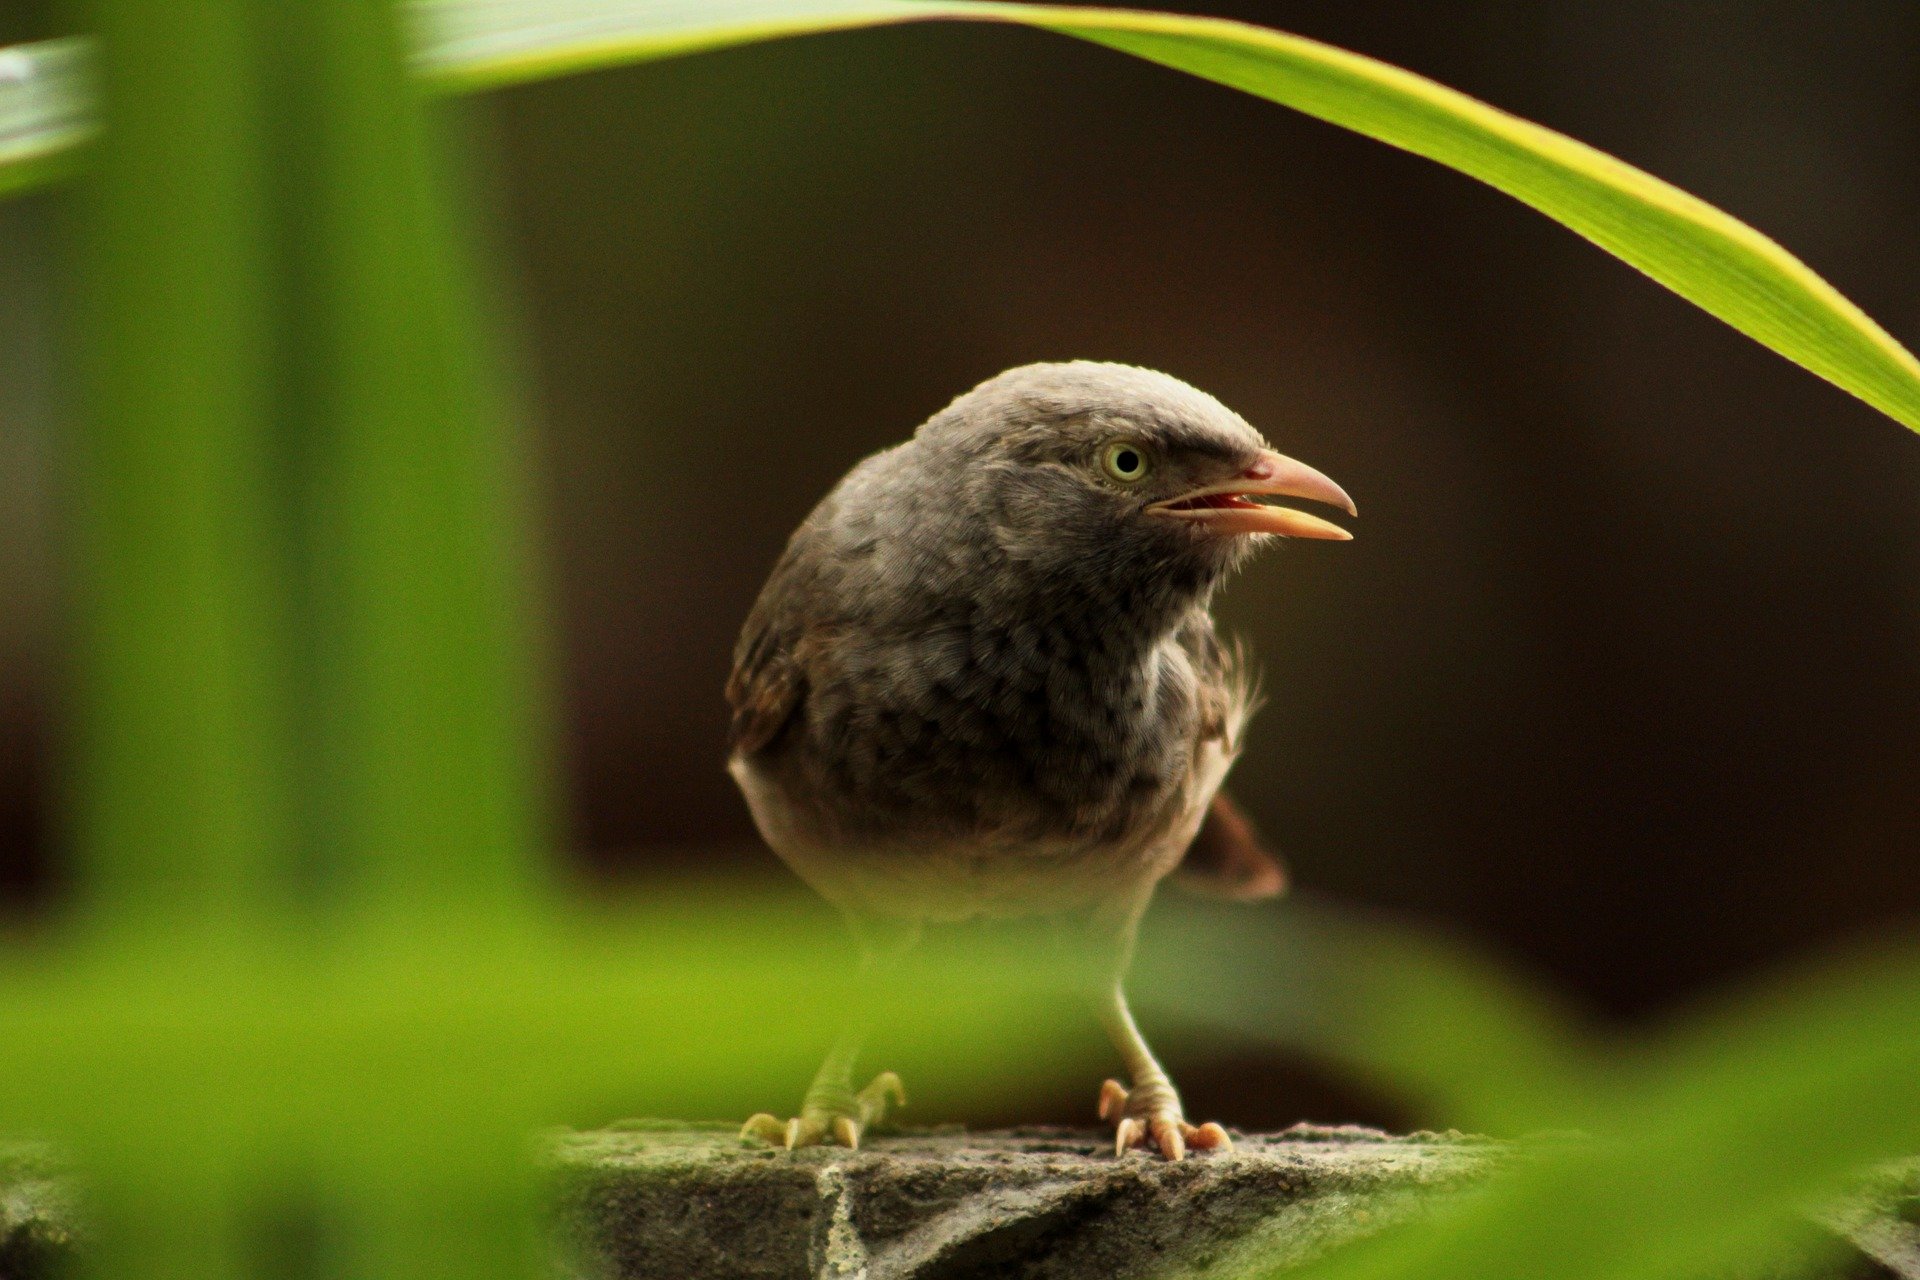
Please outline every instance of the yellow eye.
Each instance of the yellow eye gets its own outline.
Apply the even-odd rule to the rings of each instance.
[[[1125,441],[1116,441],[1105,446],[1102,455],[1103,467],[1109,476],[1123,484],[1134,484],[1145,478],[1151,468],[1145,451],[1135,444]]]

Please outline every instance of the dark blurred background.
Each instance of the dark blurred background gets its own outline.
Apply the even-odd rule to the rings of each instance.
[[[1095,357],[1160,367],[1213,392],[1358,498],[1354,544],[1281,546],[1232,586],[1219,611],[1260,653],[1271,691],[1233,785],[1309,890],[1437,920],[1515,960],[1609,1019],[1639,1023],[1801,952],[1920,914],[1920,441],[1530,211],[1455,174],[1248,97],[1034,31],[941,25],[790,41],[517,89],[454,108],[479,134],[489,244],[523,344],[522,380],[539,438],[562,683],[568,847],[596,883],[643,886],[667,874],[784,882],[723,771],[723,682],[735,632],[788,532],[841,473],[985,376],[1027,360]],[[1220,2],[1194,8],[1263,22],[1384,57],[1600,146],[1696,192],[1780,239],[1910,345],[1920,340],[1920,10],[1911,0],[1779,3]],[[50,808],[59,649],[52,493],[61,404],[57,268],[62,196],[0,202],[0,868],[9,902],[29,912],[58,899],[62,875]],[[1213,1062],[1190,1044],[1171,1054],[1196,1111],[1247,1124],[1406,1117],[1295,1062]],[[53,33],[48,16],[17,0],[0,15],[0,41]],[[1079,1115],[1092,1091],[1020,1105],[1022,1118]]]

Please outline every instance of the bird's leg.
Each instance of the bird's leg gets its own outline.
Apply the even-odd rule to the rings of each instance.
[[[906,1100],[902,1080],[892,1071],[881,1072],[860,1090],[853,1089],[853,1070],[869,1029],[874,996],[890,976],[898,956],[917,939],[918,931],[899,931],[856,925],[856,934],[862,942],[859,989],[833,1045],[806,1092],[798,1115],[783,1122],[770,1113],[757,1113],[744,1124],[740,1135],[789,1149],[832,1143],[856,1150],[867,1128],[883,1119],[889,1104],[904,1105]]]
[[[1133,1021],[1120,984],[1116,981],[1098,1004],[1102,1024],[1121,1055],[1133,1088],[1128,1089],[1112,1078],[1102,1084],[1098,1115],[1116,1126],[1115,1154],[1119,1155],[1136,1146],[1154,1145],[1168,1160],[1181,1160],[1187,1149],[1230,1149],[1232,1144],[1224,1128],[1215,1121],[1196,1126],[1186,1121],[1178,1094]]]
[[[1118,926],[1111,940],[1115,945],[1114,961],[1094,1000],[1100,1022],[1120,1054],[1132,1087],[1128,1089],[1112,1078],[1102,1084],[1098,1115],[1115,1126],[1115,1153],[1119,1156],[1136,1146],[1157,1148],[1166,1159],[1178,1162],[1188,1150],[1231,1149],[1231,1140],[1223,1127],[1214,1121],[1197,1126],[1186,1121],[1179,1096],[1164,1068],[1157,1061],[1132,1017],[1121,982],[1131,956],[1139,915],[1139,909]]]
[[[906,1103],[901,1079],[891,1071],[881,1073],[857,1092],[853,1086],[853,1071],[869,1026],[864,999],[849,1017],[806,1092],[798,1115],[784,1121],[765,1111],[750,1118],[741,1129],[741,1138],[751,1137],[789,1149],[831,1143],[856,1149],[865,1130],[884,1117],[890,1098],[896,1106]],[[863,964],[863,970],[871,973],[877,966]]]

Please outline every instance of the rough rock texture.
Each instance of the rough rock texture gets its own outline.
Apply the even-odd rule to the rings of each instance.
[[[1856,1196],[1818,1216],[1820,1221],[1856,1249],[1870,1264],[1861,1274],[1897,1277],[1901,1280],[1920,1280],[1920,1160],[1884,1167],[1864,1179]]]
[[[1237,1135],[1233,1154],[1207,1153],[1174,1166],[1138,1153],[1116,1161],[1099,1133],[1044,1129],[975,1134],[945,1130],[876,1138],[859,1153],[827,1148],[787,1154],[740,1142],[729,1127],[674,1123],[560,1135],[551,1144],[562,1269],[577,1280],[671,1277],[675,1280],[955,1280],[967,1277],[1115,1280],[1151,1276],[1193,1280],[1210,1267],[1256,1257],[1269,1265],[1303,1262],[1334,1244],[1411,1215],[1499,1166],[1502,1145],[1455,1134],[1396,1137],[1370,1130],[1299,1127],[1274,1135]],[[1816,1217],[1843,1247],[1808,1260],[1781,1259],[1770,1280],[1920,1280],[1920,1166],[1919,1162],[1884,1168],[1864,1179],[1855,1195]],[[70,1181],[44,1146],[0,1143],[0,1280],[45,1280],[77,1249]]]
[[[1419,1210],[1436,1193],[1472,1180],[1500,1158],[1497,1144],[1453,1134],[1394,1137],[1372,1130],[1299,1127],[1273,1136],[1238,1136],[1232,1153],[1206,1153],[1174,1165],[1141,1153],[1114,1159],[1110,1139],[1093,1132],[1035,1128],[973,1135],[954,1129],[875,1138],[859,1152],[827,1147],[791,1153],[740,1143],[729,1129],[673,1125],[571,1135],[559,1143],[563,1220],[579,1274],[628,1280],[696,1276],[719,1280],[956,1280],[960,1277],[1191,1277],[1247,1251],[1271,1263],[1307,1259],[1333,1244]]]
[[[1495,1170],[1507,1154],[1503,1144],[1453,1133],[1394,1136],[1370,1129],[1300,1126],[1272,1135],[1235,1135],[1235,1151],[1194,1156],[1175,1166],[1138,1152],[1116,1160],[1103,1133],[1041,1128],[972,1134],[955,1129],[876,1137],[858,1153],[823,1147],[790,1154],[739,1141],[729,1127],[639,1123],[619,1129],[565,1135],[556,1144],[561,1232],[568,1267],[579,1280],[964,1280],[975,1276],[1012,1280],[1196,1280],[1215,1266],[1232,1275],[1239,1260],[1281,1266],[1303,1263],[1339,1243],[1424,1211],[1438,1197]],[[1773,1263],[1766,1280],[1920,1280],[1920,1161],[1877,1170],[1845,1202],[1817,1217],[1833,1247]]]
[[[74,1214],[70,1186],[49,1149],[38,1143],[0,1143],[0,1280],[34,1280],[54,1273],[58,1261],[71,1251]]]

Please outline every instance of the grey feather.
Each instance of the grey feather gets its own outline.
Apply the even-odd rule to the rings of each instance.
[[[849,910],[941,918],[1086,906],[1171,870],[1232,757],[1250,698],[1233,652],[1218,643],[1208,608],[1217,584],[1241,562],[1254,538],[1220,539],[1145,513],[1146,505],[1231,474],[1267,446],[1258,432],[1214,398],[1166,375],[1121,365],[1081,362],[1024,366],[983,383],[929,419],[910,440],[859,463],[797,529],[745,624],[727,692],[734,711],[734,766],[768,841],[812,883]],[[1101,471],[1100,454],[1117,438],[1150,452],[1153,473],[1137,488],[1118,484]]]

